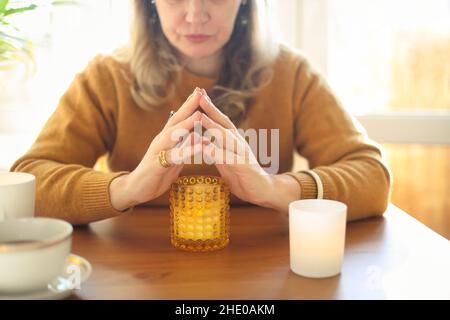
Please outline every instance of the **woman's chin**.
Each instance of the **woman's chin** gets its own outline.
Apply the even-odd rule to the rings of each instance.
[[[200,59],[209,57],[217,53],[218,48],[204,44],[198,45],[200,44],[185,44],[187,45],[179,46],[178,49],[184,56],[189,58],[192,59]]]
[[[184,50],[183,49],[182,54],[189,59],[202,59],[207,58],[213,55],[214,53],[214,51],[210,50],[194,50],[190,49],[192,50]]]

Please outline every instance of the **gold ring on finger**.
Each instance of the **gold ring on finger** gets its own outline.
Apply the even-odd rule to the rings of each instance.
[[[167,159],[167,151],[165,150],[163,150],[159,152],[158,156],[158,160],[160,164],[163,168],[170,168],[172,166]]]

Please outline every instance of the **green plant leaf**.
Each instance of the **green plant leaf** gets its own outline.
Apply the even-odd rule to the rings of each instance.
[[[10,22],[6,21],[6,17],[15,14],[21,14],[21,13],[38,9],[43,6],[62,6],[69,5],[78,6],[81,4],[76,0],[44,0],[40,1],[30,0],[0,0],[0,61],[11,60],[15,60],[20,61],[27,65],[34,64],[33,49],[33,44],[31,40],[27,38],[21,31]]]
[[[25,7],[15,8],[9,9],[4,12],[4,15],[5,17],[10,15],[27,11],[31,11],[36,9],[38,6],[34,4],[32,4],[30,5]]]
[[[24,62],[27,60],[33,61],[32,42],[29,40],[7,34],[0,31],[0,60],[16,59]]]
[[[3,14],[6,9],[7,4],[8,6],[9,0],[0,0],[0,17]]]
[[[51,2],[51,5],[55,6],[64,5],[77,5],[78,3],[78,1],[76,0],[55,0]]]

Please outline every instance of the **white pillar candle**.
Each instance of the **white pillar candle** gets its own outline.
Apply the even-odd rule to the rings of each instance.
[[[290,249],[290,266],[292,271],[297,274],[302,276],[314,278],[319,278],[335,276],[341,272],[342,263],[344,251],[346,226],[347,206],[343,203],[331,200],[315,199],[292,201],[289,206],[289,227]]]

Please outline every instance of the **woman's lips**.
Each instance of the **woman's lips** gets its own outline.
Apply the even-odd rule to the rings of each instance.
[[[190,41],[195,43],[199,43],[207,41],[210,37],[209,35],[196,34],[193,34],[189,35],[184,36]]]

